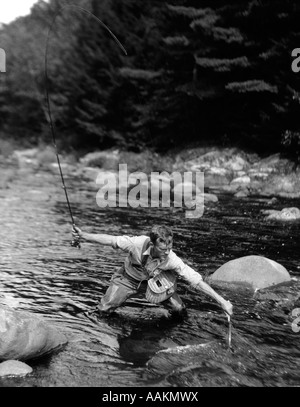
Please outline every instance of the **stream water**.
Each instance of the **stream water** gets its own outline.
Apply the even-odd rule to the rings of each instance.
[[[67,336],[68,344],[60,351],[49,356],[28,363],[33,367],[33,373],[25,378],[0,379],[0,386],[54,387],[59,386],[75,387],[186,386],[300,386],[300,333],[294,332],[291,326],[291,310],[296,307],[300,284],[297,280],[300,274],[299,251],[299,223],[281,224],[277,222],[266,222],[261,215],[261,209],[281,209],[288,206],[300,206],[300,201],[280,199],[272,205],[268,204],[268,198],[251,197],[240,199],[219,193],[219,202],[206,205],[203,217],[192,220],[185,219],[182,209],[99,208],[96,203],[96,188],[91,183],[70,174],[65,177],[77,225],[87,232],[134,235],[147,234],[152,224],[161,223],[171,226],[175,233],[174,251],[205,278],[228,260],[251,254],[262,255],[282,263],[296,280],[282,291],[279,298],[256,297],[247,292],[217,291],[234,304],[231,351],[227,346],[228,323],[224,313],[214,301],[190,288],[184,280],[179,282],[179,293],[187,307],[187,317],[182,321],[167,321],[159,307],[145,304],[140,298],[132,299],[109,318],[89,318],[81,311],[92,310],[107,288],[113,272],[121,265],[124,254],[111,248],[83,242],[81,249],[71,248],[71,224],[57,168],[50,170],[36,170],[28,165],[21,168],[2,164],[1,170],[2,178],[12,173],[8,187],[0,190],[0,293],[1,301],[17,309],[34,313],[43,317]],[[166,353],[158,351],[192,344],[190,353],[185,351],[173,355],[173,363],[165,360]],[[207,347],[198,344],[209,343]]]

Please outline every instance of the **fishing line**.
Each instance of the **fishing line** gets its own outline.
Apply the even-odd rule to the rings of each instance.
[[[62,187],[64,190],[67,204],[72,223],[73,228],[75,227],[75,223],[74,218],[69,199],[61,166],[56,140],[54,127],[54,123],[52,117],[50,101],[48,87],[49,87],[48,70],[48,51],[49,45],[50,35],[55,24],[57,18],[65,8],[72,7],[86,13],[97,21],[108,32],[119,47],[123,51],[126,56],[127,52],[121,43],[108,27],[107,25],[103,23],[101,19],[91,12],[79,6],[70,4],[62,7],[58,10],[53,19],[47,34],[46,45],[45,49],[44,70],[46,101],[48,115],[47,119],[50,127],[52,138],[62,183]],[[80,248],[80,243],[79,238],[75,238],[70,245]]]
[[[232,331],[232,327],[231,316],[228,314],[226,314],[228,322],[228,338],[227,336],[228,342],[228,348],[230,351],[231,347]]]

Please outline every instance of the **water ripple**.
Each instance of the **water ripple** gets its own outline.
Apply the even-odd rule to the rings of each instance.
[[[121,265],[124,255],[110,248],[84,243],[80,250],[70,247],[71,229],[68,210],[56,176],[51,171],[18,170],[9,188],[0,192],[0,282],[1,288],[0,303],[42,316],[64,333],[70,341],[64,350],[40,361],[34,361],[34,374],[26,379],[8,379],[1,384],[17,386],[150,386],[219,386],[223,385],[234,386],[299,386],[300,336],[291,330],[290,312],[293,306],[291,299],[299,288],[287,292],[291,296],[276,303],[226,291],[219,292],[233,302],[235,311],[232,330],[233,352],[225,357],[222,351],[211,360],[200,354],[197,360],[182,368],[178,359],[176,368],[154,380],[145,364],[161,349],[218,340],[226,349],[227,321],[219,307],[210,299],[194,291],[182,280],[179,285],[179,292],[188,307],[188,318],[180,323],[171,323],[157,317],[158,308],[133,299],[112,318],[90,319],[83,312],[94,309],[107,287],[114,271]],[[150,224],[162,222],[173,227],[175,236],[175,251],[205,277],[228,260],[251,254],[263,255],[282,263],[294,277],[300,275],[298,254],[299,242],[298,224],[284,225],[264,222],[259,210],[269,208],[265,199],[255,198],[239,201],[225,195],[220,197],[218,204],[208,205],[202,218],[187,222],[182,210],[98,208],[95,199],[95,187],[70,175],[66,178],[77,224],[89,232],[120,234],[145,234]],[[276,205],[300,206],[300,202],[281,199]]]

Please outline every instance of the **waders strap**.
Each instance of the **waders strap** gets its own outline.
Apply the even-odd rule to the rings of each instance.
[[[144,243],[142,249],[141,263],[143,268],[145,268],[146,263],[149,256],[150,255],[143,255],[144,252],[149,248],[150,244],[150,238],[147,238]],[[140,281],[138,286],[137,289],[139,289],[142,283],[148,280],[146,279],[147,280],[142,280]]]
[[[144,243],[142,249],[142,254],[141,263],[143,267],[145,267],[147,260],[149,256],[150,255],[143,255],[144,252],[149,248],[150,244],[150,238],[147,238]]]

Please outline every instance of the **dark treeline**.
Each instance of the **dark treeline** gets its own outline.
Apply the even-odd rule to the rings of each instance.
[[[0,47],[5,49],[7,57],[7,73],[1,74],[0,111],[0,131],[4,137],[15,137],[33,142],[50,139],[45,108],[44,57],[47,32],[55,14],[65,5],[74,4],[85,8],[95,14],[110,28],[126,49],[126,57],[103,26],[85,13],[69,6],[59,13],[50,41],[49,56],[49,69],[51,104],[58,136],[63,146],[73,148],[106,148],[117,146],[137,151],[146,146],[162,151],[177,146],[214,144],[247,148],[263,153],[285,151],[300,157],[299,116],[299,74],[292,72],[292,50],[300,46],[300,4],[295,0],[238,0],[174,0],[167,2],[152,0],[79,0],[71,2],[52,0],[48,3],[41,1],[32,9],[31,15],[18,19],[0,30]]]

